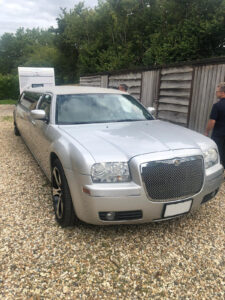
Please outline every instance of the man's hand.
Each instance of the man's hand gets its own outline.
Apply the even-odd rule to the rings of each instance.
[[[216,121],[212,119],[211,118],[208,122],[205,133],[206,136],[208,136],[210,131],[214,128]]]

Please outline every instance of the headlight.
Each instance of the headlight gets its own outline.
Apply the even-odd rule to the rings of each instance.
[[[210,149],[206,151],[203,153],[204,157],[205,169],[209,168],[214,165],[218,162],[218,154],[216,150],[217,149],[211,148]]]
[[[92,181],[95,183],[112,183],[125,182],[129,182],[130,180],[130,175],[128,165],[126,162],[107,162],[105,163],[97,163],[92,166],[91,173]]]

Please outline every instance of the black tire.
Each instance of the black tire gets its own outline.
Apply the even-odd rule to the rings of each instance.
[[[53,207],[55,212],[55,216],[58,223],[63,227],[71,226],[75,225],[78,221],[77,217],[76,217],[69,188],[67,181],[61,162],[57,159],[53,161],[52,170],[52,191]]]
[[[20,133],[16,125],[16,123],[14,123],[14,133],[16,136],[20,136]]]

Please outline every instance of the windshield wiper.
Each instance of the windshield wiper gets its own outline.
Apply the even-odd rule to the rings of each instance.
[[[140,121],[144,121],[148,119],[122,119],[120,120],[109,120],[97,121],[81,122],[67,122],[57,124],[59,125],[73,125],[90,124],[107,123],[111,123],[124,122],[129,122]]]

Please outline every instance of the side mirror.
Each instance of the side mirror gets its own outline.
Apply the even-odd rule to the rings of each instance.
[[[148,112],[150,112],[155,118],[156,111],[154,107],[147,107]]]
[[[47,120],[46,113],[44,110],[34,109],[36,110],[32,110],[30,114],[31,114],[31,117],[35,120]]]

